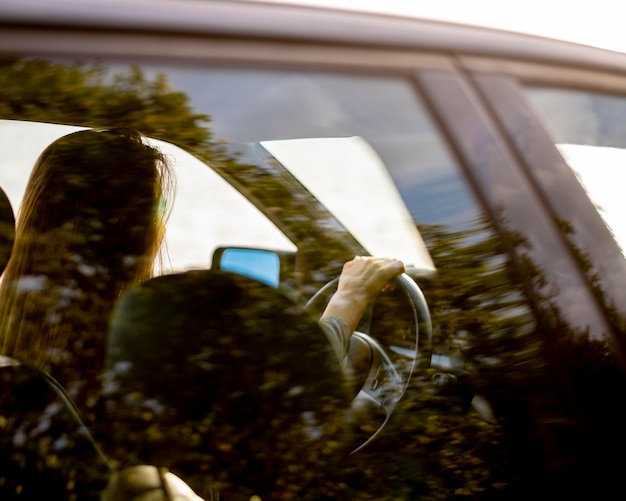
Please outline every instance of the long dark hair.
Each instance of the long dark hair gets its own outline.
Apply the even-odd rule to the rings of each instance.
[[[79,380],[102,369],[106,324],[115,301],[126,285],[149,278],[163,238],[172,178],[167,161],[158,149],[148,145],[137,131],[127,128],[80,131],[60,138],[45,149],[33,168],[17,218],[15,246],[0,285],[0,352],[50,371],[65,384],[74,377]]]

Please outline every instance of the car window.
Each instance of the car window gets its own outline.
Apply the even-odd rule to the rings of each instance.
[[[626,146],[624,118],[626,114],[626,100],[623,96],[611,95],[595,92],[549,88],[529,88],[526,93],[549,129],[559,150],[578,178],[620,246],[623,253],[626,246],[626,228],[622,217],[625,207],[623,198],[619,192],[619,187],[625,175],[622,168]]]
[[[63,332],[73,341],[39,364],[61,380],[115,466],[142,463],[165,465],[206,498],[215,490],[250,496],[350,499],[474,499],[540,488],[547,470],[570,473],[569,464],[579,465],[581,428],[544,345],[543,335],[508,251],[461,169],[460,159],[411,78],[403,75],[277,68],[135,64],[19,59],[5,62],[0,74],[5,90],[0,99],[8,158],[25,150],[22,160],[1,171],[0,184],[10,184],[13,173],[24,183],[42,149],[66,130],[57,126],[90,127],[129,126],[139,130],[183,167],[167,230],[168,236],[184,242],[180,249],[167,240],[172,267],[155,279],[124,303],[116,291],[107,312],[104,300],[111,269],[89,267],[80,254],[68,252],[45,273],[28,276],[18,284],[49,309],[42,316],[57,325],[65,312],[78,305],[81,314],[66,319],[82,323]],[[285,311],[283,298],[249,284],[249,308],[231,302],[244,279],[223,279],[226,292],[214,295],[201,287],[201,273],[179,283],[175,271],[209,268],[217,247],[248,247],[275,251],[281,260],[281,283],[291,302],[301,307],[323,286],[338,276],[345,262],[376,247],[359,239],[359,229],[311,185],[326,181],[355,204],[350,216],[363,226],[393,205],[427,251],[430,274],[409,269],[426,297],[432,328],[427,327],[422,309],[415,360],[415,316],[398,285],[383,291],[365,329],[386,351],[392,371],[373,377],[371,397],[382,380],[399,377],[404,394],[389,416],[385,401],[354,399],[337,421],[339,368],[323,358],[322,343],[283,345],[277,333],[269,297]],[[322,166],[312,180],[295,171],[278,145],[291,141],[342,140],[348,138],[370,147],[387,186],[376,191],[363,183],[374,171],[351,164],[347,177]],[[76,466],[76,444],[55,429],[43,448],[26,440],[7,461],[33,463],[24,475],[53,473],[55,489],[97,499],[90,478],[103,476],[90,462]],[[123,334],[115,348],[127,346],[138,360],[119,359],[112,373],[92,371],[76,379],[86,356],[104,356],[113,303],[122,305],[111,321]],[[199,324],[175,315],[197,313],[208,305],[223,304],[211,320],[226,316],[231,322],[206,344],[201,343]],[[27,427],[12,423],[14,436],[43,436],[34,411]],[[61,266],[78,268],[70,283],[48,290]],[[309,337],[316,328],[297,314],[284,321],[285,332],[295,333],[298,321]],[[576,334],[554,307],[554,331],[567,340]],[[313,394],[324,415],[293,411]],[[528,262],[526,270],[544,290],[549,290],[540,265]],[[232,409],[219,403],[218,394],[238,398],[237,419],[224,418]],[[45,137],[35,145],[22,138],[31,134],[27,121],[45,129]],[[156,396],[138,401],[136,385],[144,379]],[[227,390],[235,379],[252,387],[250,401],[241,398],[242,389]],[[3,484],[15,489],[29,481],[13,472]],[[169,344],[155,333],[170,325],[177,336]],[[272,406],[250,404],[263,391],[272,395]],[[302,424],[297,434],[284,427],[287,417]],[[375,434],[385,424],[375,440],[354,454],[348,454]],[[262,423],[267,435],[255,435],[261,428],[245,428],[245,422]],[[250,326],[254,343],[236,336]],[[522,234],[514,236],[520,249],[528,245]],[[58,242],[43,238],[42,250]],[[302,445],[323,438],[310,451]],[[62,457],[68,467],[51,468]],[[288,385],[293,370],[301,378]],[[332,435],[347,423],[351,429]],[[245,455],[257,444],[256,456]],[[179,260],[178,252],[195,256]],[[366,197],[356,197],[362,184]]]

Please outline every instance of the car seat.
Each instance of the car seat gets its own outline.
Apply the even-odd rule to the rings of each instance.
[[[325,464],[322,458],[338,453],[343,415],[351,403],[339,363],[324,333],[312,318],[279,290],[243,276],[215,270],[197,270],[152,279],[126,291],[114,311],[109,332],[105,386],[109,428],[99,436],[109,435],[103,443],[117,463],[163,465],[178,475],[198,493],[206,493],[217,485],[225,497],[246,498],[269,495],[281,475]]]
[[[46,373],[22,363],[12,358],[0,355],[0,457],[0,499],[72,499],[97,500],[111,474],[111,465],[92,435],[80,414],[63,388]]]

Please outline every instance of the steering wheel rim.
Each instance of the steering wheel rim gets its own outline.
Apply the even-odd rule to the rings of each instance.
[[[403,292],[408,301],[412,311],[415,330],[415,349],[405,378],[398,372],[382,344],[369,334],[365,332],[355,331],[351,338],[351,349],[347,358],[352,354],[353,342],[361,345],[361,351],[366,351],[370,358],[369,368],[362,380],[361,386],[354,395],[353,406],[357,405],[364,400],[369,400],[383,410],[385,415],[379,427],[362,443],[350,453],[355,453],[375,439],[384,427],[407,388],[412,374],[422,358],[429,365],[432,346],[432,324],[429,310],[424,296],[421,290],[414,280],[408,274],[404,273],[394,278],[391,283],[397,285]],[[311,311],[316,303],[327,293],[337,287],[339,278],[337,277],[324,284],[305,304],[306,311]],[[374,302],[367,307],[369,318]],[[344,370],[349,369],[350,360],[344,366]],[[420,340],[422,346],[427,346],[426,350],[420,350]]]
[[[423,293],[415,281],[407,273],[402,273],[392,279],[391,283],[396,283],[403,291],[409,300],[414,316],[414,321],[416,325],[416,352],[419,348],[420,335],[424,345],[432,347],[432,323],[428,306]],[[336,288],[340,277],[335,277],[323,285],[305,304],[304,309],[310,312],[323,295]],[[424,355],[430,362],[430,347]],[[420,323],[424,326],[421,332],[418,327]]]

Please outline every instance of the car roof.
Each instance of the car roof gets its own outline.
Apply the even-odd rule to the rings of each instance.
[[[255,38],[265,40],[287,40],[303,43],[329,43],[350,46],[370,46],[409,50],[425,50],[449,54],[480,55],[547,63],[557,62],[569,65],[626,72],[626,54],[548,38],[481,27],[392,15],[311,6],[240,0],[58,0],[3,0],[0,4],[0,17],[4,26],[115,30],[124,31]]]

